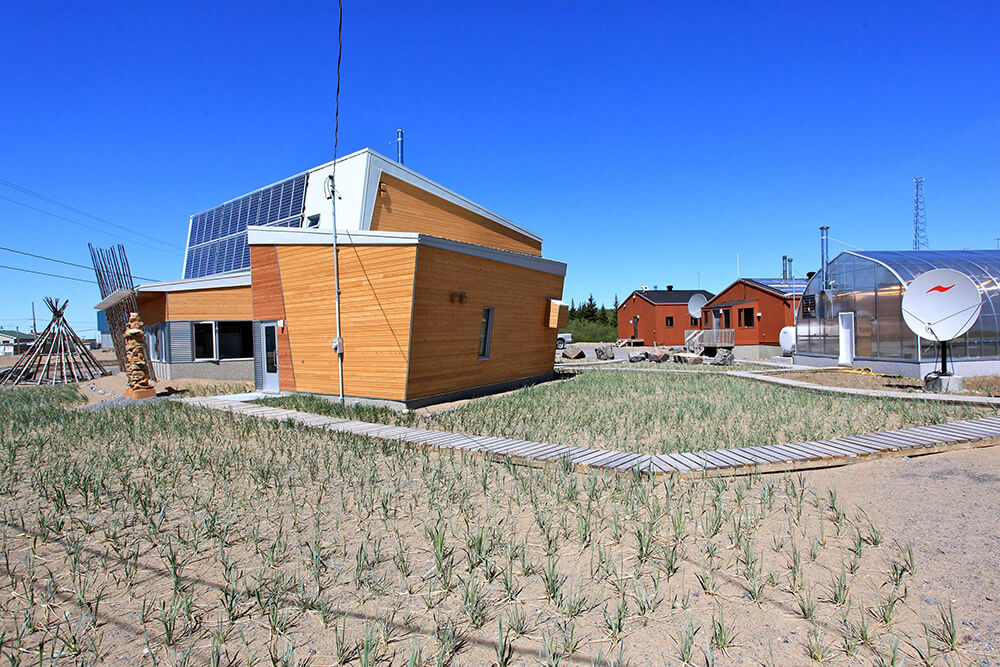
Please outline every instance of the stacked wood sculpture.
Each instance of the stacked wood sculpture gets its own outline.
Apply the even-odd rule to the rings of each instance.
[[[125,363],[128,386],[124,393],[126,397],[137,399],[148,398],[156,395],[156,391],[150,381],[150,376],[145,349],[146,349],[143,322],[137,313],[133,311],[130,315],[127,326],[124,332],[125,356]]]
[[[22,384],[57,384],[87,381],[110,374],[97,360],[88,348],[71,328],[64,315],[68,300],[60,304],[58,300],[47,297],[43,300],[52,312],[53,316],[49,324],[18,362],[0,380],[1,386],[12,386]]]

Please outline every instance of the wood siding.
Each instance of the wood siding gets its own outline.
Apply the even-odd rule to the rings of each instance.
[[[632,293],[618,308],[618,338],[632,339],[634,331],[633,322],[635,316],[639,317],[637,338],[643,340],[645,345],[681,346],[685,343],[684,330],[700,328],[691,324],[687,303],[669,304],[655,304]],[[667,326],[667,317],[672,317],[672,326]]]
[[[251,273],[253,286],[252,297],[252,312],[254,321],[277,321],[285,319],[284,301],[276,246],[251,246]],[[277,327],[277,336],[278,368],[279,374],[279,389],[286,391],[294,391],[296,385],[289,338],[287,327]]]
[[[793,324],[794,316],[791,297],[783,297],[740,280],[738,280],[717,295],[707,303],[704,309],[703,329],[712,329],[712,313],[719,309],[714,305],[740,301],[749,301],[720,309],[730,311],[730,328],[735,329],[735,345],[778,345],[780,329]],[[754,327],[740,326],[739,308],[753,308]],[[761,313],[761,317],[756,317],[756,313]]]
[[[344,392],[350,396],[401,400],[405,397],[416,246],[341,246],[339,252],[342,313],[342,335],[344,342]],[[339,388],[337,356],[330,346],[336,331],[332,246],[281,245],[276,248],[291,361],[294,366],[294,390],[337,395]],[[261,245],[254,250],[269,248]]]
[[[541,255],[541,243],[479,215],[389,175],[382,174],[369,229],[376,231],[414,232],[501,249]]]
[[[167,321],[167,302],[165,293],[147,292],[138,292],[136,298],[140,316],[146,325],[152,325]]]
[[[167,293],[167,315],[170,321],[195,321],[204,320],[231,321],[252,320],[251,286],[240,286],[209,289],[171,292]]]
[[[422,246],[418,251],[407,398],[412,399],[545,374],[553,372],[556,329],[549,327],[549,300],[562,298],[563,277],[430,247]],[[478,356],[483,307],[494,307],[492,338],[489,358],[480,360]],[[451,299],[454,292],[466,294],[465,302]]]

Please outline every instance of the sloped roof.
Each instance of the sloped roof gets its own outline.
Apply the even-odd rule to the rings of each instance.
[[[691,297],[696,294],[700,294],[704,295],[706,299],[712,299],[715,295],[705,290],[634,290],[626,300],[633,295],[639,296],[656,305],[679,304],[687,304]]]
[[[785,296],[798,296],[802,294],[808,282],[806,279],[759,278],[743,278],[742,280],[772,291],[777,292]]]
[[[16,340],[25,340],[27,341],[34,340],[35,336],[33,334],[26,332],[22,332],[14,330],[0,330],[0,335],[12,337]]]
[[[991,249],[981,250],[913,250],[891,251],[851,250],[841,254],[853,255],[878,262],[890,270],[905,284],[924,272],[938,268],[949,268],[957,270],[974,278],[995,282],[1000,276],[1000,251]]]

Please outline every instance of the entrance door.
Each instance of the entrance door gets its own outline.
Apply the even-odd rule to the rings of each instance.
[[[633,332],[632,339],[638,339],[638,329],[639,317],[637,314],[633,319]]]
[[[855,327],[854,312],[839,313],[839,365],[844,366],[853,366],[855,355]]]
[[[280,387],[279,383],[277,341],[276,339],[277,327],[275,322],[265,322],[261,324],[263,336],[263,391],[279,391]]]

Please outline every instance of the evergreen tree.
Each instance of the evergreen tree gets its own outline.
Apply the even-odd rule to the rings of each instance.
[[[594,322],[598,321],[598,308],[595,300],[592,294],[590,294],[586,302],[580,307],[578,315],[583,320]]]
[[[571,297],[571,301],[568,312],[568,319],[575,319],[578,315],[574,300]]]

